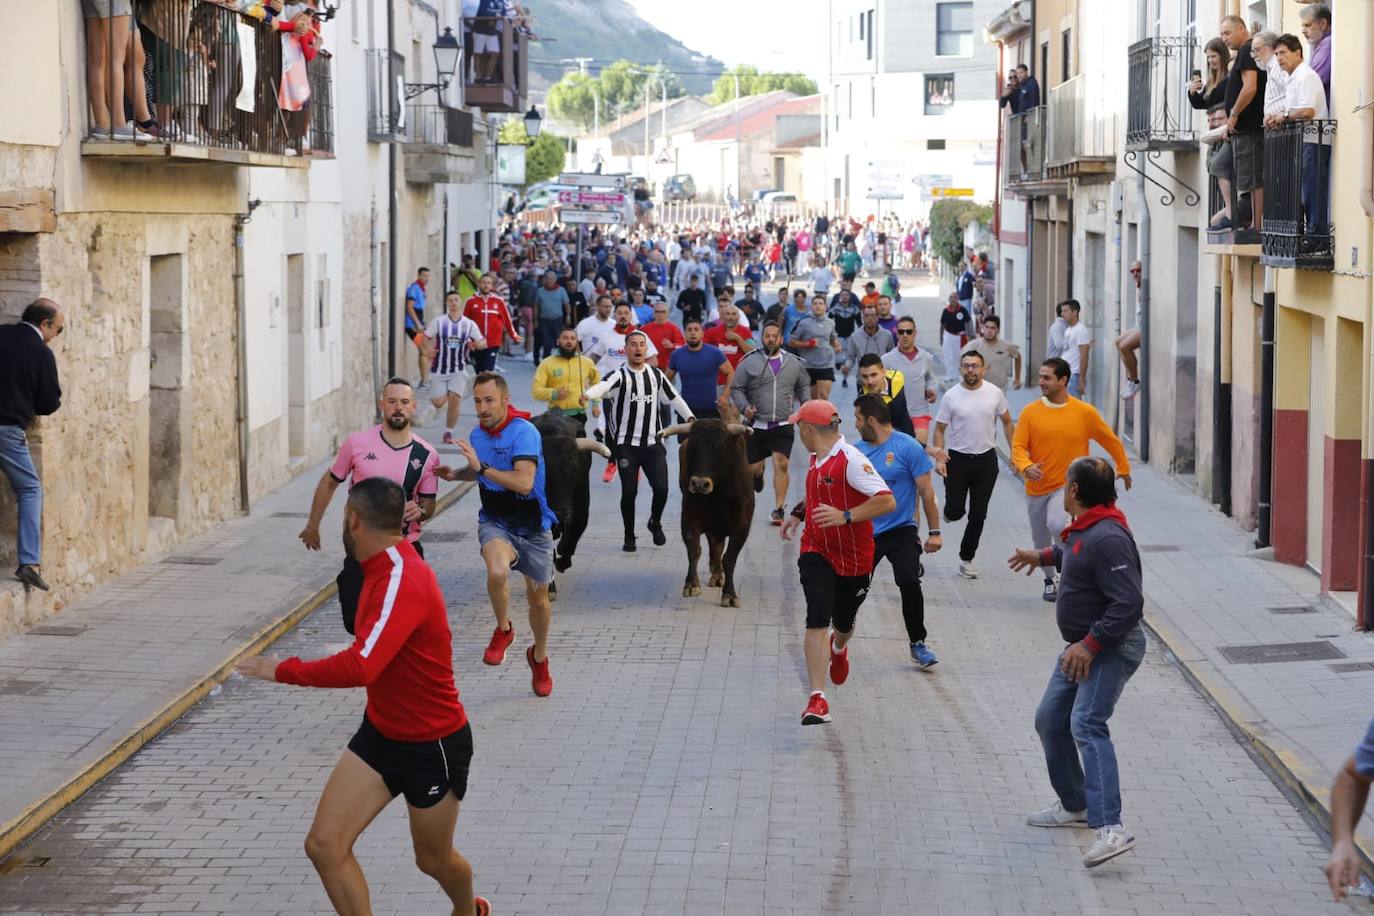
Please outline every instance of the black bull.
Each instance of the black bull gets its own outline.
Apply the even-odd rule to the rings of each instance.
[[[739,597],[735,588],[734,573],[738,557],[749,535],[755,507],[752,471],[747,460],[745,444],[749,429],[741,424],[703,418],[688,426],[673,426],[664,431],[666,435],[677,434],[681,439],[679,462],[682,497],[681,529],[688,556],[688,567],[682,594],[689,598],[702,592],[697,570],[701,554],[700,537],[705,534],[709,547],[710,587],[722,587],[721,606],[739,607]]]
[[[545,498],[558,519],[553,533],[558,540],[554,555],[554,564],[557,571],[562,572],[570,568],[576,547],[588,524],[590,497],[589,476],[592,450],[607,456],[610,452],[598,442],[585,438],[581,425],[571,418],[559,414],[544,413],[531,420],[541,435],[545,465]],[[551,598],[556,595],[556,585],[551,583],[549,589]]]

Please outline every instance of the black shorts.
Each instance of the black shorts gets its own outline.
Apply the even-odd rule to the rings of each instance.
[[[763,461],[771,454],[780,454],[784,456],[790,456],[794,444],[795,430],[791,424],[785,424],[769,429],[755,428],[746,441],[747,460],[751,465]]]
[[[493,347],[483,349],[475,349],[471,352],[472,360],[475,371],[479,373],[486,372],[495,371],[496,367],[496,358],[499,348]]]
[[[814,368],[807,368],[806,370],[813,384],[820,381],[834,381],[834,368],[828,368],[820,369]]]
[[[851,272],[847,271],[842,273],[842,281],[852,283],[856,276],[856,272]]]
[[[383,736],[365,717],[360,727],[348,744],[348,749],[382,777],[392,798],[404,793],[408,805],[418,808],[428,808],[443,800],[448,789],[461,801],[465,796],[473,745],[471,729],[469,724],[441,739],[421,742],[398,741]]]
[[[823,555],[807,552],[800,555],[798,561],[801,583],[807,605],[806,628],[811,629],[823,628],[832,625],[837,632],[852,633],[858,610],[866,597],[871,579],[871,574],[859,576],[839,576]]]
[[[874,537],[874,572],[876,573],[878,564],[886,557],[892,568],[895,583],[899,588],[919,582],[921,565],[922,551],[918,528],[914,525],[904,525],[883,532]]]

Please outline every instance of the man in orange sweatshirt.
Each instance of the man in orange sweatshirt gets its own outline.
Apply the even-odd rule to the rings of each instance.
[[[1055,357],[1046,360],[1039,369],[1039,384],[1043,398],[1027,405],[1017,419],[1012,445],[1012,465],[1025,480],[1028,514],[1033,542],[1037,549],[1048,548],[1069,521],[1063,507],[1062,491],[1065,485],[1067,470],[1074,460],[1089,454],[1089,442],[1095,441],[1108,451],[1115,463],[1117,475],[1129,491],[1131,487],[1131,468],[1122,443],[1093,406],[1069,395],[1070,367],[1065,360]],[[1053,603],[1058,595],[1053,566],[1045,566],[1043,598]]]

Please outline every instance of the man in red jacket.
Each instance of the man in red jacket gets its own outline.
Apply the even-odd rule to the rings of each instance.
[[[241,674],[288,684],[323,687],[367,687],[365,718],[327,781],[304,846],[338,914],[370,914],[369,889],[352,847],[363,831],[398,794],[405,794],[417,865],[438,882],[453,903],[455,914],[490,915],[490,903],[474,895],[471,863],[452,847],[460,800],[465,796],[472,745],[471,730],[454,681],[450,633],[445,604],[434,574],[400,533],[406,499],[401,486],[380,476],[361,481],[351,489],[345,510],[344,549],[365,572],[354,645],[332,656],[312,661],[258,656],[242,659],[236,667]]]

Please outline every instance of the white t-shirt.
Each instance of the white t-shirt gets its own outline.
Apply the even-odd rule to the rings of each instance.
[[[1079,349],[1080,345],[1090,345],[1092,341],[1092,334],[1081,320],[1076,324],[1065,329],[1062,357],[1069,365],[1071,374],[1080,372],[1080,360],[1081,354]]]
[[[813,288],[816,293],[821,293],[828,292],[833,280],[833,275],[829,267],[818,266],[813,268],[811,277]]]
[[[605,336],[614,330],[614,321],[609,318],[603,319],[594,314],[581,320],[576,327],[576,333],[584,355]]]
[[[592,346],[584,349],[584,355],[593,360],[604,378],[608,373],[627,365],[625,348],[626,336],[614,330],[614,324],[610,330],[599,338]],[[657,348],[646,338],[647,347],[646,360],[657,356]]]
[[[1287,76],[1288,81],[1285,106],[1289,109],[1314,108],[1314,120],[1326,120],[1329,116],[1324,87],[1319,76],[1308,63],[1302,62]],[[1314,132],[1310,138],[1304,135],[1304,142],[1318,142],[1319,136]]]
[[[994,448],[996,428],[999,418],[1009,413],[1009,405],[1002,389],[984,380],[977,389],[969,389],[961,383],[949,389],[942,397],[936,417],[936,424],[946,424],[945,446],[950,450],[972,455],[982,454]]]

